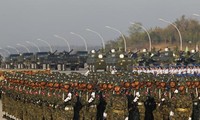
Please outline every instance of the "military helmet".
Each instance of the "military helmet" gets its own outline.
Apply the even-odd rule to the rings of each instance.
[[[120,93],[121,87],[119,83],[120,82],[116,82],[114,85],[114,89],[115,93],[119,94]]]

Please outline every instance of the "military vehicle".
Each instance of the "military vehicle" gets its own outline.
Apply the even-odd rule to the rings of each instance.
[[[130,58],[126,53],[122,52],[120,52],[117,60],[116,66],[116,70],[120,70],[121,72],[121,70],[132,71],[133,65],[133,59]]]
[[[152,51],[149,59],[149,62],[148,62],[151,67],[151,65],[154,66],[160,66],[160,53],[161,49],[157,51]]]
[[[33,53],[24,53],[20,54],[20,55],[17,59],[17,68],[20,69],[30,69],[31,67],[31,58],[32,60]]]
[[[137,62],[138,64],[136,65],[141,66],[149,66],[150,62],[151,53],[146,50],[148,49],[143,49],[142,52],[138,53]]]
[[[73,61],[69,59],[71,59],[71,57],[70,57],[72,50],[73,52],[73,49],[68,52],[64,51],[60,53],[59,52],[58,59],[58,68],[57,66],[58,70],[64,70],[68,68],[69,68],[72,70],[76,68],[70,67],[70,64],[71,66],[70,62],[74,62],[78,60]],[[74,60],[73,56],[72,59]]]
[[[174,56],[173,51],[170,50],[170,48],[165,48],[163,52],[162,50],[160,53],[160,65],[163,66],[167,66],[175,64],[174,63]]]
[[[77,54],[79,56],[80,60],[79,68],[80,67],[81,68],[85,68],[86,61],[88,56],[88,51],[78,51],[74,54]]]
[[[105,54],[105,53],[99,51],[93,50],[88,54],[88,56],[86,62],[88,66],[88,69],[93,72],[100,71],[105,71],[106,69]]]
[[[80,57],[76,54],[70,54],[68,57],[66,63],[67,61],[67,67],[71,69],[69,70],[79,70],[80,64]]]
[[[31,68],[34,69],[43,69],[43,65],[45,69],[46,69],[45,65],[46,67],[45,61],[45,57],[46,59],[49,53],[47,52],[37,52],[32,56],[31,61]]]
[[[192,65],[199,64],[199,52],[194,51],[196,50],[193,50],[186,52],[185,55],[186,53],[184,61],[184,65],[188,65],[191,64]]]
[[[59,54],[57,54],[57,50],[53,52],[54,53],[49,52],[47,57],[45,57],[43,64],[43,69],[46,69],[57,70],[57,67],[59,59]]]
[[[5,63],[5,68],[8,69],[16,69],[17,68],[17,64],[18,56],[19,58],[20,54],[10,54],[7,58],[6,56]]]

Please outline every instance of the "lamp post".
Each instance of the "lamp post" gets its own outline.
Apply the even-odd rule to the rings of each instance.
[[[199,51],[198,46],[198,41],[196,44],[196,51]],[[193,16],[200,17],[200,15],[195,13],[194,12]]]
[[[177,31],[179,35],[180,41],[180,49],[182,52],[182,37],[180,32],[176,25],[170,22],[163,19],[159,18],[159,20],[164,22],[167,23],[171,24]]]
[[[88,28],[86,30],[96,34],[99,36],[102,42],[103,49],[105,50],[105,45],[103,37],[97,32]]]
[[[39,45],[38,47],[35,43],[28,41],[25,42],[27,43],[34,46],[38,49],[38,52],[40,52],[40,50]]]
[[[200,17],[200,15],[195,13],[191,15],[194,15],[192,16]]]
[[[69,33],[77,36],[83,40],[84,42],[86,51],[88,51],[87,43],[86,42],[85,38],[78,34],[73,32],[71,32]]]
[[[18,49],[12,46],[7,45],[9,46],[6,47],[13,49],[19,54],[20,53]]]
[[[138,25],[139,26],[147,33],[149,41],[149,49],[151,52],[152,47],[152,43],[150,35],[146,28],[143,26],[133,22],[130,22],[130,24],[134,25]]]
[[[65,40],[63,41],[67,44],[69,52],[71,50],[69,42],[64,38],[60,36],[55,34],[54,37],[58,38],[62,40]]]
[[[28,53],[30,53],[30,49],[29,51],[28,47],[26,47],[26,46],[19,43],[17,43],[17,45],[22,47],[26,49]]]
[[[43,42],[48,45],[51,53],[53,52],[52,48],[49,42],[46,41],[42,39],[36,39],[39,41]]]
[[[12,53],[8,50],[4,48],[4,49],[0,47],[0,50],[3,50],[9,54],[10,54]]]
[[[105,27],[115,31],[121,34],[122,37],[124,42],[124,50],[126,53],[126,41],[125,37],[120,30],[117,29],[113,27],[107,26],[105,26]]]

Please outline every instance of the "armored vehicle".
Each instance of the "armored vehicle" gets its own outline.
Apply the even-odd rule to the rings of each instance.
[[[47,57],[45,57],[43,65],[43,69],[48,69],[57,70],[57,67],[59,59],[59,55],[57,54],[57,50],[53,52],[54,53],[49,52]]]
[[[80,64],[80,57],[76,54],[70,54],[68,57],[66,63],[67,61],[67,67],[71,69],[69,70],[79,70]]]
[[[31,67],[31,61],[33,54],[34,53],[22,53],[24,54],[20,54],[20,55],[17,59],[17,68],[20,69],[30,69]]]
[[[85,68],[86,61],[88,57],[88,52],[86,51],[77,51],[76,53],[79,57],[80,58],[80,62],[79,67],[81,68]]]
[[[187,52],[186,53],[184,61],[184,65],[188,65],[191,64],[192,65],[199,64],[199,60],[200,56],[199,58],[199,52],[194,51],[196,50],[192,50]]]
[[[18,56],[19,58],[20,54],[10,54],[5,60],[5,68],[8,69],[16,69],[17,68],[17,64]]]
[[[174,56],[173,51],[170,50],[170,48],[165,48],[164,51],[163,50],[160,54],[160,64],[163,66],[167,66],[175,64],[174,63]]]
[[[46,66],[45,61],[45,60],[47,57],[49,53],[47,52],[38,52],[34,54],[31,59],[31,68],[34,69],[43,69],[43,66]],[[47,68],[45,67],[44,67],[45,69]]]
[[[137,62],[138,64],[136,65],[141,66],[149,66],[150,62],[151,53],[146,50],[148,49],[143,49],[142,52],[138,53]]]
[[[88,66],[88,69],[93,72],[98,71],[105,71],[106,69],[105,54],[105,53],[99,51],[93,50],[88,54],[88,56],[86,62]]]
[[[116,68],[116,69],[122,71],[120,70],[132,71],[133,65],[133,59],[131,59],[128,55],[123,52],[119,53],[119,55],[117,59]]]

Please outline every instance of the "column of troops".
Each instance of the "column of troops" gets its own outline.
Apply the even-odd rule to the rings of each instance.
[[[195,120],[200,120],[200,77],[195,75],[193,76],[185,76],[166,74],[154,75],[150,73],[124,72],[119,72],[115,74],[105,73],[91,73],[87,76],[75,72],[68,75],[56,72],[48,73],[30,73],[32,74],[21,72],[2,72],[3,80],[1,80],[1,90],[2,108],[5,118],[9,119],[32,120],[155,120],[186,120],[190,119]]]

